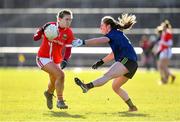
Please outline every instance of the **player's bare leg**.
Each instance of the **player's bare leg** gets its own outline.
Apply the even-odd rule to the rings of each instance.
[[[47,101],[47,107],[50,109],[54,108],[53,107],[53,96],[55,95],[53,95],[55,88],[55,79],[56,81],[55,77],[52,76],[54,75],[49,75],[50,80],[48,86],[48,88],[44,93],[45,96]]]
[[[61,72],[57,77],[57,78],[55,82],[55,86],[58,100],[57,103],[57,107],[61,109],[67,109],[68,107],[64,102],[63,96],[64,86],[64,73],[61,69],[60,72]]]
[[[169,59],[166,59],[164,62],[165,66],[165,70],[164,68],[166,76],[169,77],[170,75],[171,79],[171,83],[175,83],[174,82],[176,78],[175,75],[171,73],[168,66],[169,64]]]
[[[132,102],[128,95],[124,90],[120,88],[123,84],[127,82],[128,78],[124,77],[123,75],[127,73],[128,73],[128,71],[124,65],[119,62],[117,62],[113,64],[107,72],[107,73],[103,74],[105,75],[101,77],[94,81],[87,84],[85,84],[81,82],[79,83],[82,90],[86,89],[88,90],[94,87],[98,87],[103,85],[109,81],[110,80],[114,78],[116,78],[114,82],[113,81],[113,86],[112,86],[114,91],[126,102],[129,107],[129,111],[137,111],[137,108],[136,107]],[[80,80],[77,78],[75,78],[75,80],[76,84],[77,84],[76,80]]]
[[[129,108],[129,111],[137,111],[137,107],[133,104],[127,93],[124,89],[123,89],[120,87],[128,81],[128,78],[124,76],[121,76],[115,79],[114,80],[112,84],[112,88],[116,94],[117,94],[125,101]]]
[[[54,93],[55,87],[55,83],[56,79],[53,75],[49,75],[50,80],[48,84],[48,88],[47,91],[52,94]]]
[[[128,73],[128,71],[126,67],[121,63],[119,62],[115,62],[110,68],[104,75],[105,76],[101,76],[103,77],[97,79],[92,82],[96,88],[97,87],[98,87],[103,85],[109,81],[109,80],[122,76],[127,73]]]
[[[166,84],[168,80],[167,79],[166,75],[165,74],[165,67],[162,59],[161,58],[158,62],[158,70],[160,73],[161,80],[160,83],[162,84]]]
[[[42,70],[46,71],[47,72],[51,75],[56,79],[55,82],[54,86],[55,86],[56,91],[58,100],[57,103],[57,107],[63,109],[69,108],[67,107],[69,106],[65,105],[63,98],[64,82],[64,74],[63,72],[58,66],[51,62],[52,63],[49,63],[42,68]],[[50,85],[51,87],[51,84]]]
[[[94,87],[98,87],[103,85],[108,82],[108,81],[112,79],[123,75],[127,73],[128,71],[124,65],[119,62],[115,62],[110,68],[107,72],[108,73],[106,73],[101,77],[92,82],[88,83],[89,84],[84,84],[80,79],[76,78],[75,79],[76,84],[80,86],[83,91],[83,93],[85,93],[90,89]]]

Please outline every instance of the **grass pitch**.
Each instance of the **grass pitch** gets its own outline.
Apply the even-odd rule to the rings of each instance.
[[[66,77],[65,80],[65,89],[64,94],[66,102],[69,106],[69,110],[61,110],[56,108],[56,98],[54,98],[54,107],[52,110],[48,110],[46,106],[45,99],[43,95],[44,90],[47,88],[48,79],[48,75],[40,70],[35,68],[0,68],[0,121],[58,121],[66,121],[70,122],[87,121],[91,122],[100,121],[110,122],[111,121],[152,121],[180,121],[180,71],[174,71],[177,77],[177,78],[174,84],[158,85],[159,76],[158,72],[154,71],[150,71],[138,70],[138,71],[133,79],[129,81],[122,87],[128,91],[129,95],[133,101],[137,106],[139,110],[132,113],[126,112],[128,108],[124,102],[115,94],[111,88],[111,81],[105,85],[101,87],[90,90],[87,94],[83,94],[80,88],[76,86],[73,80],[76,76],[82,79],[86,82],[92,81],[102,75],[106,71],[102,69],[98,70],[82,69],[83,70],[66,69],[65,72]]]

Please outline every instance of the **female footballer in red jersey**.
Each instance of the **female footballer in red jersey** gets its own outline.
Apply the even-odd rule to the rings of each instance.
[[[162,31],[162,32],[158,46],[158,50],[157,52],[159,56],[158,59],[159,59],[157,63],[158,68],[160,72],[161,78],[161,82],[162,84],[166,84],[168,81],[169,75],[171,78],[171,82],[173,83],[175,79],[175,75],[174,75],[170,72],[168,67],[170,60],[170,59],[172,56],[171,48],[173,43],[172,30],[170,22],[167,20],[165,20],[161,25],[163,30]]]
[[[44,92],[44,94],[47,100],[47,107],[50,109],[54,108],[53,107],[53,94],[54,90],[56,90],[57,96],[57,107],[61,109],[67,109],[68,107],[64,102],[63,96],[64,86],[64,78],[65,76],[63,71],[61,70],[66,67],[68,59],[70,58],[71,52],[71,47],[67,47],[65,46],[71,44],[74,37],[72,30],[70,28],[71,23],[73,18],[72,13],[70,10],[61,10],[57,15],[57,22],[50,22],[46,23],[43,27],[39,28],[34,36],[34,40],[36,41],[42,39],[42,42],[37,55],[36,60],[37,65],[44,71],[48,73],[49,75],[50,80],[48,85],[48,89]],[[54,25],[58,26],[58,30],[59,32],[58,37],[52,40],[50,40],[45,36],[44,32],[45,28],[49,26],[50,24],[54,24]],[[61,63],[61,68],[60,66]]]

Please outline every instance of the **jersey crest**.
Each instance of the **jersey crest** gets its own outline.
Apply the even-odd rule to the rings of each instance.
[[[67,40],[67,34],[63,34],[62,36],[62,40]]]

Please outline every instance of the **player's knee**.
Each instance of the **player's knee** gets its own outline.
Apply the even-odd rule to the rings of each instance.
[[[58,72],[56,75],[56,80],[61,81],[59,82],[64,82],[64,76],[65,78],[64,72]]]
[[[56,78],[55,76],[51,75],[50,78],[50,80],[52,83],[55,82]]]
[[[112,88],[114,92],[119,92],[119,86],[118,86],[114,84],[112,84]]]

